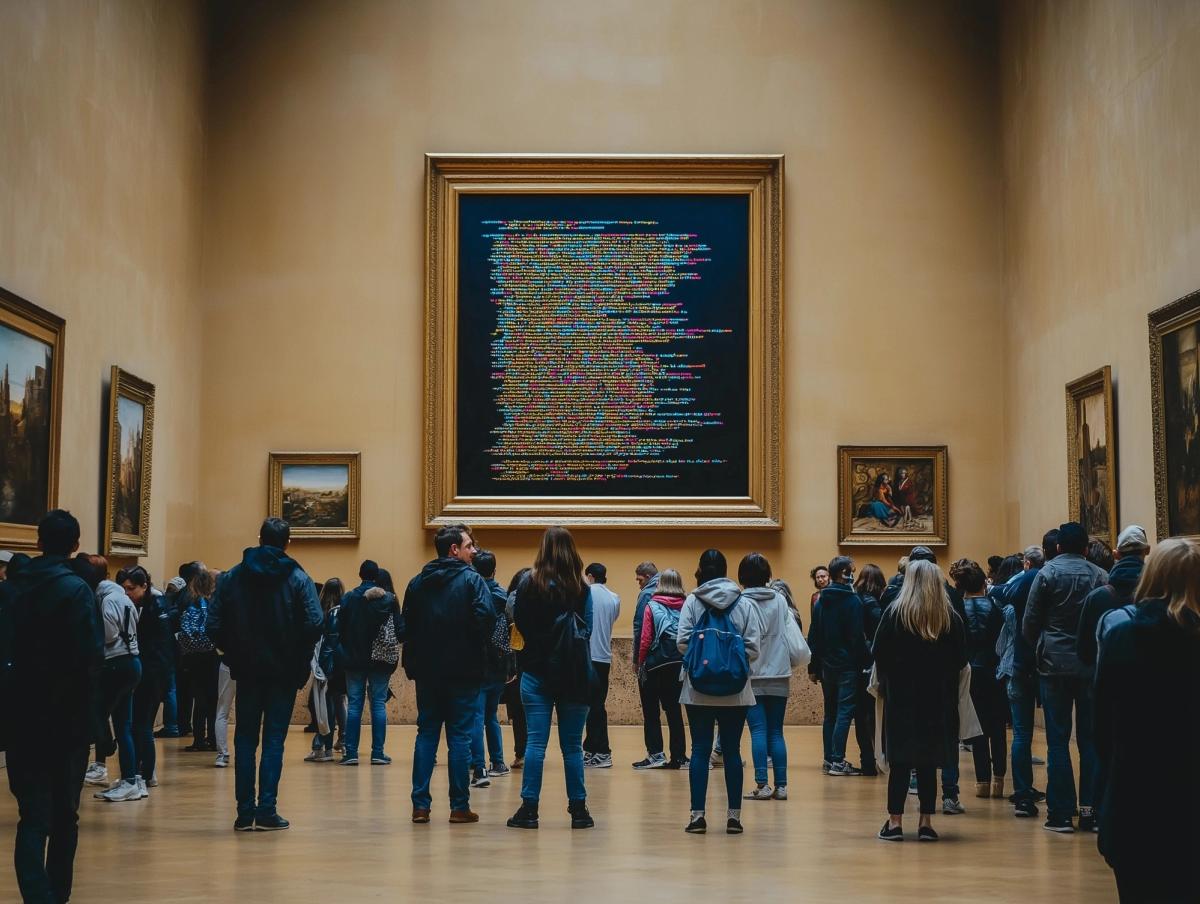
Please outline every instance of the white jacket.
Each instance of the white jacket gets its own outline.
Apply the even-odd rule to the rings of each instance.
[[[743,604],[751,600],[758,609],[762,626],[758,647],[758,656],[751,664],[751,680],[790,678],[794,669],[806,666],[811,658],[811,653],[793,614],[784,597],[769,587],[746,588],[743,592]]]
[[[127,655],[139,655],[137,636],[138,614],[135,606],[121,586],[110,580],[103,580],[97,587],[96,596],[104,631],[104,643],[105,658],[110,659]]]

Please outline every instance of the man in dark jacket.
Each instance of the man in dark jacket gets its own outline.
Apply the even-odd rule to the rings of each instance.
[[[487,641],[483,681],[480,689],[479,704],[471,738],[471,787],[488,787],[491,777],[507,775],[511,771],[505,762],[502,744],[502,734],[497,716],[498,705],[509,677],[515,672],[515,660],[511,653],[505,654],[492,641],[501,630],[507,630],[507,593],[495,579],[497,563],[495,555],[487,550],[477,550],[472,566],[483,578],[489,589],[497,620],[496,630]]]
[[[659,582],[658,570],[652,561],[644,561],[635,567],[635,576],[639,589],[633,617],[633,668],[639,675],[639,694],[643,717],[643,732],[648,756],[631,765],[636,769],[653,769],[666,767],[667,761],[663,748],[659,698],[655,684],[647,680],[642,680],[637,661],[638,651],[637,639],[641,637],[642,625],[651,599],[657,590]]]
[[[402,607],[406,634],[402,660],[407,676],[416,683],[418,717],[413,769],[413,823],[429,823],[432,800],[429,788],[443,724],[447,735],[451,823],[477,823],[478,815],[469,810],[469,779],[470,739],[484,677],[485,647],[496,621],[491,592],[483,578],[470,566],[477,551],[470,530],[464,524],[440,528],[435,537],[436,558],[408,583]]]
[[[1058,556],[1044,566],[1032,583],[1022,623],[1023,638],[1036,646],[1036,660],[1040,681],[1047,734],[1047,830],[1062,833],[1074,832],[1072,818],[1077,800],[1069,747],[1074,712],[1080,767],[1078,799],[1081,829],[1089,832],[1094,826],[1093,799],[1096,770],[1096,759],[1092,736],[1091,669],[1080,662],[1077,651],[1077,634],[1083,601],[1092,590],[1108,582],[1108,575],[1083,557],[1089,538],[1081,524],[1071,521],[1059,527]]]
[[[853,587],[853,562],[849,557],[837,556],[829,563],[830,582],[822,591],[813,609],[808,641],[812,656],[808,667],[811,680],[822,684],[824,699],[824,716],[823,729],[824,757],[823,768],[826,774],[838,776],[857,776],[863,773],[845,760],[846,745],[855,707],[859,672],[871,661],[863,626],[863,604]]]
[[[1021,627],[1030,590],[1045,561],[1044,547],[1030,546],[1023,551],[1023,571],[995,590],[997,602],[1004,607],[1004,616],[1011,648],[1002,659],[998,670],[1007,680],[1007,693],[1013,728],[1011,753],[1014,796],[1014,816],[1032,818],[1038,815],[1037,800],[1044,796],[1033,785],[1032,741],[1036,705],[1034,648],[1022,636]],[[1057,554],[1057,531],[1054,531],[1055,552]]]
[[[1130,525],[1123,530],[1118,538],[1117,548],[1114,552],[1116,561],[1109,574],[1108,582],[1094,590],[1084,599],[1078,630],[1078,657],[1085,666],[1095,667],[1097,659],[1097,627],[1102,617],[1108,612],[1131,603],[1143,569],[1145,559],[1149,552],[1149,546],[1144,528],[1137,525]]]
[[[322,632],[323,616],[313,580],[285,553],[291,533],[287,521],[269,517],[260,530],[260,546],[245,549],[242,562],[222,576],[209,607],[207,631],[222,653],[232,679],[238,682],[235,740],[235,784],[238,814],[234,826],[235,831],[281,830],[290,824],[276,812],[285,738],[296,695],[307,679],[314,646]],[[257,800],[255,793],[255,758],[261,735],[262,749]]]
[[[73,515],[57,509],[44,516],[38,526],[38,543],[43,555],[29,562],[0,586],[0,640],[8,648],[0,652],[11,666],[0,676],[10,708],[2,722],[10,790],[17,799],[19,812],[14,859],[18,886],[25,901],[51,904],[70,899],[78,829],[78,812],[93,725],[90,707],[93,689],[104,660],[103,637],[93,592],[68,566],[67,557],[78,548],[80,527]]]

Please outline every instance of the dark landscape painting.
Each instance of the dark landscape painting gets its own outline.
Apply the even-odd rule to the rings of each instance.
[[[49,493],[51,441],[53,409],[53,346],[0,322],[0,521],[28,525],[36,523],[46,511]]]
[[[116,439],[119,456],[114,466],[117,470],[114,479],[113,522],[111,526],[113,531],[126,534],[139,534],[140,529],[143,470],[145,415],[145,406],[136,401],[122,396],[117,399],[117,416]]]
[[[1163,412],[1165,423],[1166,499],[1169,530],[1172,535],[1200,535],[1200,356],[1200,321],[1196,321],[1164,335],[1162,345]]]
[[[348,528],[350,523],[349,506],[349,466],[345,464],[285,464],[282,468],[282,516],[292,527],[307,528]]]
[[[1105,398],[1102,390],[1084,397],[1077,401],[1077,435],[1075,439],[1077,477],[1079,488],[1079,511],[1071,514],[1078,518],[1092,537],[1111,538],[1113,526],[1107,491],[1110,462],[1110,451],[1107,447],[1108,426],[1106,422]]]

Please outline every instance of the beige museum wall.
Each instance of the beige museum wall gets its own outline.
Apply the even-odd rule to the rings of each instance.
[[[1065,383],[1105,364],[1112,364],[1118,415],[1119,521],[1155,529],[1147,313],[1200,287],[1200,110],[1196,90],[1200,80],[1200,4],[1101,0],[1044,3],[1029,1],[1005,5],[1002,63],[1005,200],[1005,272],[1007,281],[1009,349],[1006,386],[1005,449],[1008,466],[1005,497],[1011,542],[1029,542],[1066,517]]]
[[[195,491],[201,449],[196,434],[204,356],[198,303],[203,91],[203,24],[196,4],[121,0],[49,0],[6,4],[0,12],[0,285],[67,319],[60,501],[80,518],[84,549],[98,548],[102,507],[101,452],[107,416],[106,382],[114,362],[157,385],[150,567],[156,575],[195,548]]]
[[[361,557],[376,558],[406,580],[432,553],[420,524],[423,163],[424,152],[771,152],[787,154],[786,315],[786,528],[779,533],[578,531],[583,557],[607,562],[626,605],[618,631],[628,633],[634,594],[632,567],[644,557],[689,574],[702,547],[720,545],[733,561],[752,548],[767,553],[779,573],[806,587],[808,567],[834,554],[837,443],[947,443],[951,449],[952,555],[987,556],[1004,536],[1004,449],[991,428],[1004,392],[999,144],[994,25],[954,3],[822,2],[479,2],[227,3],[217,18],[207,120],[203,287],[205,359],[198,554],[220,567],[234,562],[264,516],[268,450],[354,449],[364,454],[361,543],[297,542],[293,552],[317,578],[352,575]],[[502,579],[532,558],[536,533],[489,531],[478,538],[498,553]],[[856,552],[891,569],[898,549]]]

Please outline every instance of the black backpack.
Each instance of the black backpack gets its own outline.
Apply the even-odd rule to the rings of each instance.
[[[546,676],[552,695],[557,702],[584,704],[588,703],[593,674],[591,659],[589,634],[584,616],[573,607],[555,618],[552,630]]]

